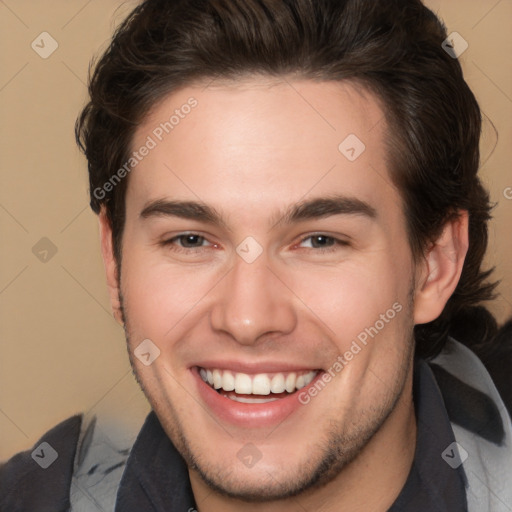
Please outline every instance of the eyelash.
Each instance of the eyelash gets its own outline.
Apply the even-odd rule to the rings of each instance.
[[[327,239],[333,242],[333,245],[325,248],[316,248],[312,247],[307,249],[315,250],[315,252],[328,253],[334,252],[341,247],[347,247],[351,244],[345,240],[340,239],[332,236],[321,233],[317,233],[306,236],[300,242],[300,244],[309,239],[312,239],[316,237],[322,237]]]
[[[192,233],[184,233],[163,241],[161,245],[165,247],[170,247],[174,252],[183,253],[198,252],[202,252],[207,247],[186,248],[175,244],[175,241],[182,239],[186,237],[192,237],[190,236],[198,237],[203,240],[206,240],[206,238],[196,233],[190,232]],[[212,244],[214,246],[216,245]]]
[[[175,242],[186,237],[197,237],[202,240],[206,241],[205,237],[196,233],[190,232],[192,233],[183,233],[161,242],[161,245],[165,247],[171,247],[173,251],[180,253],[201,252],[208,248],[203,246],[199,247],[187,248],[179,246]],[[299,245],[310,239],[317,237],[323,237],[334,242],[335,243],[327,248],[316,248],[312,247],[307,249],[315,250],[315,252],[328,253],[335,251],[339,246],[344,247],[351,245],[348,242],[322,233],[316,233],[309,235],[300,240]],[[211,245],[215,247],[216,243]]]

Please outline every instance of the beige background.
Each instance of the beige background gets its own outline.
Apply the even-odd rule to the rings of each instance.
[[[127,436],[135,433],[149,409],[131,373],[125,348],[123,332],[111,316],[99,250],[97,220],[88,207],[86,163],[74,145],[73,127],[76,115],[86,99],[86,82],[88,63],[92,55],[105,48],[112,30],[136,3],[107,0],[72,1],[66,0],[0,0],[0,24],[2,63],[0,79],[1,139],[0,157],[2,177],[0,192],[0,223],[1,227],[0,264],[0,460],[29,447],[49,428],[73,414],[84,411],[111,415],[126,425]],[[482,144],[484,180],[496,204],[487,263],[498,266],[496,276],[502,280],[500,297],[491,307],[501,322],[512,313],[512,236],[512,199],[505,199],[506,187],[512,187],[512,74],[509,57],[512,53],[512,0],[430,0],[426,3],[446,21],[449,32],[458,31],[470,45],[461,58],[468,82],[475,92],[483,111],[499,132],[499,140],[493,155],[489,157],[497,138],[487,121]],[[48,59],[42,59],[31,47],[31,42],[44,31],[50,33],[60,46]],[[33,248],[44,236],[51,241],[58,251],[43,263],[33,252]]]

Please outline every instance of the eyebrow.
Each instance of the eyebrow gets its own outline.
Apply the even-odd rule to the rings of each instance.
[[[302,221],[311,220],[337,215],[360,215],[374,220],[377,216],[377,211],[369,204],[357,198],[340,195],[315,198],[292,205],[284,211],[273,217],[272,227],[294,224]],[[140,218],[144,219],[161,216],[177,217],[214,225],[219,225],[229,230],[220,213],[214,208],[201,202],[159,199],[149,202],[140,213]]]
[[[366,202],[354,197],[349,197],[342,195],[334,195],[332,196],[315,198],[307,201],[303,201],[290,207],[282,214],[277,217],[272,225],[275,227],[279,225],[285,225],[297,223],[308,220],[312,220],[337,215],[358,215],[373,219],[377,218],[377,210]]]
[[[203,203],[194,201],[184,201],[159,199],[149,202],[140,213],[140,218],[145,219],[153,217],[175,217],[187,219],[210,224],[218,225],[227,228],[226,224],[218,211],[214,208]]]

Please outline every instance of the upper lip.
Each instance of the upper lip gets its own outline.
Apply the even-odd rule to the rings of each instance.
[[[217,360],[205,360],[192,365],[200,368],[209,369],[217,369],[228,370],[235,372],[248,374],[275,373],[285,373],[303,371],[309,372],[307,371],[319,370],[319,367],[314,367],[310,365],[295,364],[287,362],[279,362],[273,361],[261,362],[257,362]]]

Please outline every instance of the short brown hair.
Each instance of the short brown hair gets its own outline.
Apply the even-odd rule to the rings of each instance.
[[[443,23],[418,0],[146,0],[135,9],[117,30],[109,47],[97,63],[89,84],[90,100],[77,120],[76,137],[88,160],[92,209],[97,213],[104,204],[113,232],[114,251],[119,270],[121,265],[121,245],[125,216],[126,179],[122,180],[110,193],[98,198],[94,191],[103,186],[128,159],[134,132],[152,106],[178,88],[201,80],[219,78],[235,79],[254,74],[281,77],[291,75],[313,80],[356,81],[375,94],[384,107],[388,129],[388,164],[393,181],[401,193],[407,220],[409,242],[415,257],[420,258],[430,242],[436,239],[446,221],[460,209],[469,211],[469,248],[459,284],[440,317],[431,323],[415,327],[416,355],[430,358],[441,350],[459,313],[492,298],[495,285],[487,282],[491,271],[480,270],[487,245],[487,222],[490,217],[489,197],[478,177],[481,116],[477,101],[465,81],[460,64],[443,49],[442,43],[448,37]]]

